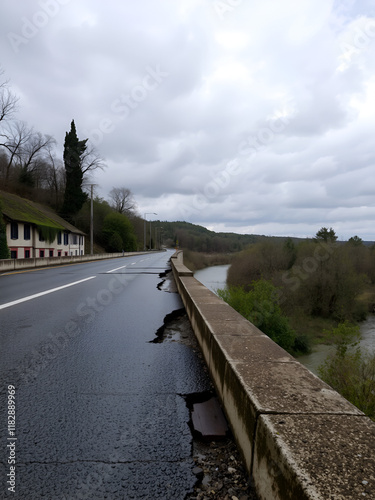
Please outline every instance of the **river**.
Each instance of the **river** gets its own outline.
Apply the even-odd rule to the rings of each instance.
[[[203,284],[212,291],[216,293],[217,289],[221,289],[226,287],[227,273],[230,265],[219,265],[205,268],[194,273],[195,278]]]
[[[229,265],[222,265],[220,266],[213,266],[195,272],[194,274],[195,278],[211,290],[216,293],[218,288],[226,288],[226,281]],[[313,352],[307,355],[299,356],[297,359],[311,371],[317,375],[319,365],[323,363],[330,351],[334,350],[334,347],[322,344],[315,346]],[[361,348],[370,352],[375,352],[375,315],[371,314],[361,325],[360,329],[362,336],[360,344]]]

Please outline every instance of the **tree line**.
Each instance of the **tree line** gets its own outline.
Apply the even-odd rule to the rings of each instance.
[[[228,273],[228,285],[250,290],[253,282],[261,279],[269,281],[278,289],[278,301],[285,314],[292,316],[307,316],[327,318],[337,321],[354,321],[363,319],[369,310],[373,310],[375,303],[375,297],[370,288],[375,284],[375,247],[366,245],[356,235],[345,242],[339,242],[333,229],[321,228],[313,238],[296,243],[290,239],[280,242],[273,240],[264,241],[251,246],[235,258]]]
[[[311,334],[314,330],[310,328],[311,324],[320,324],[337,325],[346,321],[354,323],[365,319],[368,312],[373,312],[375,307],[375,245],[368,246],[357,236],[350,238],[348,242],[339,242],[333,229],[321,228],[313,238],[296,242],[289,238],[283,241],[272,239],[260,241],[234,256],[227,277],[228,288],[219,292],[220,296],[288,351],[293,353],[307,351],[311,341],[316,341]]]
[[[247,234],[245,235],[233,233],[228,233],[222,232],[218,233],[210,230],[202,226],[183,221],[168,222],[160,221],[155,221],[155,224],[163,226],[164,239],[170,245],[194,252],[205,253],[223,253],[221,254],[239,252],[248,246],[260,240],[267,239],[265,236],[251,235]]]

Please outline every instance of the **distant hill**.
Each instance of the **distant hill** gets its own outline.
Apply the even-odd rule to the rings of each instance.
[[[180,221],[175,222],[157,221],[152,221],[152,227],[162,228],[162,240],[165,245],[174,246],[199,252],[216,253],[229,253],[241,251],[248,246],[263,240],[269,239],[285,241],[288,237],[277,237],[261,235],[229,233],[223,232],[217,233],[199,225]],[[303,239],[297,238],[291,238],[295,241],[300,241]]]

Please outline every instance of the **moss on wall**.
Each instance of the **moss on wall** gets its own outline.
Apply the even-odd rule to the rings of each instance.
[[[53,227],[37,224],[36,225],[37,229],[40,233],[44,240],[49,243],[53,243],[56,238],[59,231],[61,231],[62,230],[57,227]]]

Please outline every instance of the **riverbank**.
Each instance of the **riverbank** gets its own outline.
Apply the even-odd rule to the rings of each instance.
[[[194,272],[200,270],[210,267],[222,265],[227,265],[229,266],[232,261],[235,254],[208,253],[196,252],[189,250],[183,250],[184,254],[184,265],[192,271]]]
[[[301,314],[288,318],[293,329],[300,335],[305,336],[308,340],[310,347],[310,352],[297,357],[297,359],[311,371],[317,375],[318,373],[318,366],[322,364],[333,349],[333,343],[330,331],[337,326],[337,322],[331,319],[316,317],[310,317]],[[217,265],[199,270],[194,273],[195,277],[215,294],[219,288],[225,288],[228,269],[230,265]],[[368,314],[367,319],[359,323],[362,335],[361,348],[371,351],[375,351],[375,314]],[[360,298],[366,300],[370,298],[374,292],[375,288],[371,289],[369,286],[365,293]]]
[[[329,332],[338,325],[338,322],[329,318],[313,317],[301,314],[293,316],[288,316],[289,323],[296,333],[307,338],[309,344],[312,349],[317,345],[323,344],[328,345],[332,345],[332,339]]]

